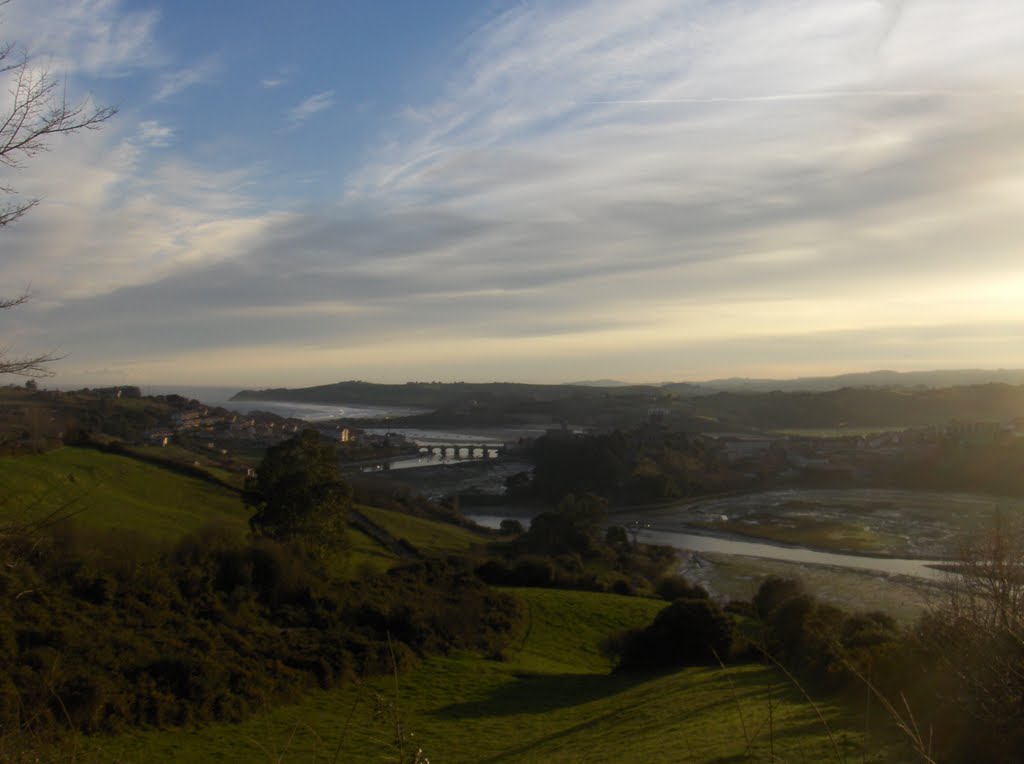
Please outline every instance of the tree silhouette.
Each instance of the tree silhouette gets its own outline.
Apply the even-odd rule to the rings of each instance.
[[[247,482],[243,501],[256,509],[249,523],[255,534],[283,541],[296,541],[320,553],[346,545],[348,516],[351,508],[352,494],[350,486],[338,476],[337,456],[334,447],[313,430],[306,430],[298,435],[268,449],[254,477]]]

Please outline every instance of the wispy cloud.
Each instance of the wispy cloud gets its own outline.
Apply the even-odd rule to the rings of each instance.
[[[156,148],[163,148],[169,146],[174,134],[173,129],[155,120],[143,120],[138,125],[138,130],[139,140],[145,145]]]
[[[275,73],[260,80],[260,86],[270,89],[279,87],[291,81],[296,72],[296,67],[293,65],[285,65],[278,68]]]
[[[153,97],[155,101],[163,101],[193,86],[208,83],[216,74],[220,67],[219,62],[214,58],[209,58],[195,65],[179,69],[163,74],[159,79],[158,85]]]
[[[89,365],[134,368],[139,375],[252,379],[271,366],[275,382],[300,384],[337,375],[555,379],[608,376],[612,358],[639,380],[813,371],[816,361],[839,368],[905,365],[1014,365],[1020,350],[1019,296],[1024,292],[1019,201],[1022,197],[1024,21],[1015,0],[903,2],[789,0],[719,3],[691,0],[578,1],[512,4],[469,37],[433,94],[396,111],[383,139],[349,178],[343,200],[291,201],[287,212],[270,210],[254,197],[255,170],[227,171],[150,151],[175,137],[162,121],[142,120],[128,136],[109,130],[71,140],[71,148],[32,164],[48,202],[4,235],[3,283],[33,283],[40,298],[10,322],[44,347],[66,342],[89,350]],[[298,102],[285,116],[295,126],[335,105],[335,93],[327,89]]]
[[[303,122],[314,115],[323,111],[329,108],[335,103],[334,90],[327,90],[308,97],[291,109],[288,113],[288,118],[289,122],[295,125]]]
[[[125,10],[119,3],[108,0],[50,0],[43,9],[38,3],[16,2],[4,5],[2,11],[4,39],[13,39],[35,55],[45,57],[52,70],[70,74],[83,73],[100,76],[119,76],[131,69],[158,65],[163,59],[161,48],[154,38],[154,32],[160,17],[156,10]]]

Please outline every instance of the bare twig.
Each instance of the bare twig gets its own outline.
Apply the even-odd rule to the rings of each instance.
[[[12,42],[0,43],[0,71],[10,83],[8,104],[0,112],[0,166],[14,169],[21,167],[24,161],[48,149],[49,140],[55,136],[99,128],[117,113],[118,107],[97,105],[90,96],[78,102],[68,101],[66,82],[53,76],[46,67],[35,66],[30,55]],[[51,376],[48,365],[62,357],[52,352],[16,356],[8,349],[0,348],[0,374],[14,374],[31,377]],[[11,185],[0,183],[0,194],[7,194],[12,199],[0,207],[0,228],[13,224],[41,202],[40,197],[20,197]],[[24,304],[30,297],[26,292],[16,297],[0,298],[0,311]],[[8,3],[0,1],[0,9]]]
[[[828,724],[816,702],[812,699],[803,686],[789,670],[777,659],[765,650],[761,650],[763,656],[779,669],[794,686],[798,689],[805,699],[811,706],[826,732],[838,762],[844,762],[845,760],[841,753],[837,742]]]
[[[725,672],[725,677],[730,689],[730,694],[738,713],[745,743],[745,755],[749,761],[752,757],[752,751],[753,739],[748,733],[745,717],[734,683],[726,670],[726,666],[720,657],[717,651],[712,648],[712,653],[719,665]]]
[[[399,757],[399,762],[404,762],[404,743],[401,725],[400,708],[399,682],[397,664],[390,634],[390,632],[387,632],[387,642],[393,671],[394,683],[394,717],[393,721],[395,729],[395,738],[398,749]]]

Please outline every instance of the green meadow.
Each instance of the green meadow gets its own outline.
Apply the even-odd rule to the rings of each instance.
[[[528,605],[529,626],[521,641],[498,660],[466,655],[430,658],[398,677],[382,677],[336,690],[311,692],[299,703],[272,709],[242,724],[217,724],[189,730],[158,730],[80,741],[87,758],[151,764],[186,761],[409,762],[418,749],[432,762],[758,762],[899,761],[906,753],[889,734],[866,732],[863,713],[835,703],[820,704],[817,713],[792,683],[771,668],[755,665],[721,668],[692,668],[666,674],[615,674],[599,648],[608,631],[643,625],[665,604],[655,600],[574,591],[510,589]]]
[[[381,527],[396,539],[404,539],[421,552],[428,555],[441,555],[465,553],[472,548],[481,546],[487,540],[483,536],[470,530],[449,524],[432,521],[391,510],[360,505],[356,507],[374,523]]]
[[[654,599],[551,589],[509,589],[526,605],[526,625],[499,656],[454,655],[429,657],[398,676],[375,677],[332,690],[311,690],[294,704],[269,708],[243,723],[134,731],[111,737],[77,737],[62,746],[56,760],[139,762],[412,762],[418,750],[434,764],[449,762],[871,761],[900,760],[905,751],[865,727],[863,709],[852,710],[832,701],[813,709],[794,685],[773,669],[760,665],[696,668],[661,674],[615,674],[601,646],[611,633],[648,624],[665,603]],[[27,520],[64,505],[78,511],[74,521],[94,528],[132,531],[168,542],[213,521],[246,530],[247,513],[233,491],[128,458],[85,449],[65,448],[45,455],[0,459],[0,484],[5,486],[3,513]],[[360,507],[374,522],[429,554],[461,553],[485,540],[472,531],[383,509]],[[396,561],[370,538],[354,530],[348,570],[388,568]]]
[[[240,533],[247,527],[248,512],[242,505],[238,493],[217,484],[190,477],[132,458],[84,448],[66,447],[43,454],[0,458],[0,484],[4,489],[0,497],[0,520],[17,523],[38,520],[56,511],[73,516],[76,525],[102,530],[134,531],[160,541],[171,541],[211,523],[237,527]]]

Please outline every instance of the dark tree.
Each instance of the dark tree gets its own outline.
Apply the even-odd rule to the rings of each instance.
[[[347,524],[352,502],[352,487],[338,476],[337,455],[334,447],[313,430],[305,430],[300,434],[269,449],[257,470],[256,476],[247,482],[244,501],[256,510],[249,523],[255,534],[280,540],[298,542],[321,553],[346,546]]]
[[[525,536],[526,547],[532,552],[550,554],[579,554],[588,555],[594,551],[597,531],[606,511],[607,503],[602,498],[589,494],[581,496],[569,495],[564,498],[555,511],[542,513],[533,518],[530,527]]]
[[[766,618],[787,601],[807,594],[804,587],[800,580],[783,578],[776,576],[769,576],[761,584],[752,601],[755,611],[760,618]]]
[[[521,521],[514,519],[503,519],[500,524],[499,529],[502,534],[519,536],[523,534],[525,530]]]

